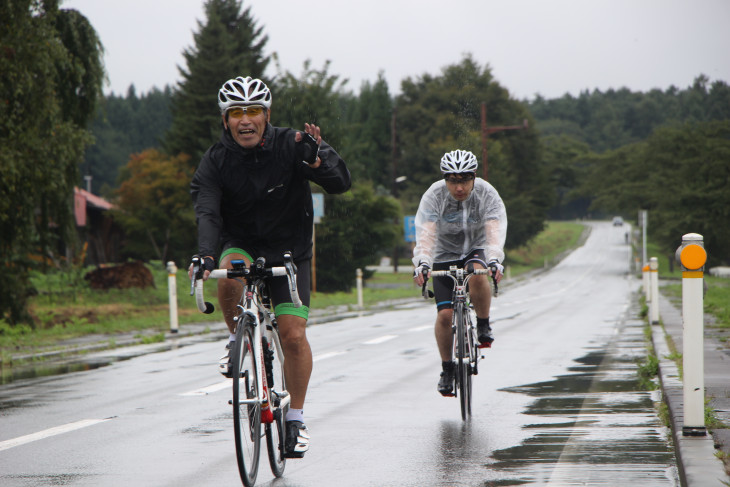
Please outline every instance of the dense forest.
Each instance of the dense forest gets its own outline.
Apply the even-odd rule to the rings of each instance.
[[[658,127],[674,125],[687,122],[692,123],[730,119],[730,89],[725,81],[710,82],[708,77],[701,74],[695,78],[693,85],[682,89],[672,86],[664,91],[657,89],[644,93],[631,91],[625,88],[603,92],[596,90],[592,92],[584,91],[576,97],[567,94],[560,98],[547,100],[539,96],[528,104],[530,111],[538,122],[541,136],[563,135],[585,143],[592,151],[600,153],[644,140]]]

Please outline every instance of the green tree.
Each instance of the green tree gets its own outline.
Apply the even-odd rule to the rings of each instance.
[[[220,136],[221,120],[216,101],[217,94],[222,84],[227,80],[237,76],[261,77],[270,60],[262,54],[268,38],[263,33],[263,29],[257,26],[250,12],[250,7],[241,12],[242,4],[241,0],[207,0],[205,4],[206,23],[198,22],[199,31],[194,34],[195,46],[185,50],[183,54],[188,69],[178,67],[183,80],[174,92],[171,106],[173,118],[171,127],[165,138],[165,149],[170,154],[184,153],[189,155],[191,164],[196,167],[207,148]]]
[[[409,78],[402,82],[402,94],[397,98],[398,164],[399,171],[407,175],[409,183],[402,197],[408,212],[414,212],[422,194],[435,180],[441,177],[438,162],[445,152],[459,148],[477,153],[483,168],[481,144],[481,104],[486,103],[489,126],[514,125],[530,117],[525,105],[511,98],[508,91],[495,81],[489,67],[481,67],[468,55],[460,63],[444,68],[441,76],[424,75],[415,81]],[[515,247],[523,244],[542,229],[553,193],[541,164],[537,134],[531,124],[529,129],[498,132],[490,136],[487,145],[489,161],[489,180],[497,188],[505,202],[509,219],[508,246]]]
[[[372,84],[368,82],[362,84],[359,95],[347,97],[345,107],[345,133],[341,153],[347,162],[354,180],[370,180],[382,192],[391,192],[393,185],[393,179],[391,131],[393,112],[393,101],[389,94],[387,84],[381,72],[376,82]]]
[[[269,84],[272,91],[272,100],[271,123],[276,126],[290,127],[299,130],[304,130],[304,123],[314,123],[322,128],[322,138],[339,152],[344,138],[344,126],[341,115],[343,88],[346,81],[340,80],[339,76],[329,74],[329,62],[326,62],[321,70],[311,69],[311,62],[306,60],[301,75],[295,75],[288,71],[282,72],[279,65],[279,73],[275,81]]]
[[[593,151],[600,153],[644,140],[657,128],[680,123],[730,119],[730,87],[725,81],[716,81],[710,84],[708,76],[699,75],[690,86],[682,90],[673,86],[664,91],[653,89],[647,93],[633,92],[624,88],[618,90],[610,89],[604,92],[598,90],[581,92],[577,98],[567,94],[560,98],[548,100],[538,96],[528,106],[538,122],[538,127],[543,135],[568,135],[587,143]]]
[[[583,217],[586,213],[591,200],[579,191],[587,175],[588,162],[593,154],[586,143],[565,135],[551,135],[541,138],[543,162],[555,192],[552,206],[549,213],[551,219],[562,220]]]
[[[154,149],[149,149],[141,153],[132,155],[124,171],[125,180],[116,192],[118,209],[113,211],[113,216],[123,226],[127,239],[124,246],[125,255],[143,260],[158,259],[164,263],[171,258],[184,263],[189,259],[189,249],[195,247],[195,234],[189,230],[194,227],[194,214],[190,203],[189,184],[192,177],[188,156],[184,154],[173,157],[169,157]]]
[[[0,317],[13,323],[30,320],[27,310],[27,299],[30,292],[28,272],[32,265],[30,254],[55,257],[61,249],[61,241],[71,248],[73,241],[72,194],[78,179],[78,166],[85,147],[91,140],[85,125],[94,112],[96,99],[103,81],[101,46],[93,29],[87,21],[75,11],[59,10],[57,1],[18,0],[10,2],[0,2],[0,73],[0,166],[3,176],[0,182],[0,253],[6,277],[0,285]]]
[[[356,269],[370,265],[383,250],[391,249],[403,233],[401,227],[393,222],[400,221],[400,206],[394,198],[387,196],[378,196],[370,183],[356,183],[351,191],[344,195],[333,196],[325,195],[325,216],[320,224],[316,225],[316,261],[317,289],[324,292],[349,291],[355,282]]]
[[[598,157],[593,171],[586,183],[595,196],[592,208],[619,213],[647,209],[650,215],[649,234],[669,252],[677,248],[683,234],[694,232],[704,235],[709,264],[730,263],[730,228],[722,223],[730,221],[730,121],[687,123],[681,126],[658,129],[644,142],[626,146]]]
[[[92,175],[94,191],[110,197],[119,184],[118,178],[120,169],[124,167],[132,154],[137,153],[149,148],[162,148],[161,139],[170,126],[172,119],[170,111],[171,88],[167,87],[162,91],[154,88],[146,94],[138,96],[132,84],[125,96],[108,95],[103,99],[90,128],[96,142],[87,149],[82,170],[85,175]]]

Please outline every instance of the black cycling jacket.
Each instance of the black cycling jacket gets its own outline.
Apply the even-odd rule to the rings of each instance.
[[[311,168],[295,155],[295,129],[281,128],[267,124],[262,144],[253,149],[246,149],[237,144],[225,128],[219,141],[205,153],[191,183],[191,191],[198,228],[199,255],[218,257],[223,242],[234,240],[255,258],[263,256],[270,265],[281,263],[283,251],[291,251],[296,262],[312,257],[313,205],[309,181],[315,182],[327,192],[334,194],[347,191],[351,185],[350,174],[343,160],[330,146],[322,142],[319,155],[323,163],[316,169]]]

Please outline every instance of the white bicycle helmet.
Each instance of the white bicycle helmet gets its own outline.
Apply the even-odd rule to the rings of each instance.
[[[444,154],[441,160],[440,165],[442,173],[464,173],[469,172],[474,174],[477,170],[478,164],[476,156],[472,152],[463,150],[455,150]]]
[[[271,92],[264,82],[259,79],[248,77],[236,77],[225,82],[219,91],[218,98],[218,103],[221,113],[225,113],[228,108],[235,106],[255,104],[260,104],[269,110],[272,100]]]

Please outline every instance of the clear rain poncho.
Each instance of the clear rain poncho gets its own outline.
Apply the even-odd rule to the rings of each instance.
[[[416,243],[413,253],[414,266],[424,263],[432,267],[434,262],[443,262],[463,259],[471,249],[484,249],[487,260],[497,259],[501,263],[504,259],[504,247],[507,229],[507,217],[504,204],[496,189],[492,185],[480,178],[475,178],[474,188],[467,199],[461,203],[451,196],[444,180],[434,183],[422,196],[415,219]]]

